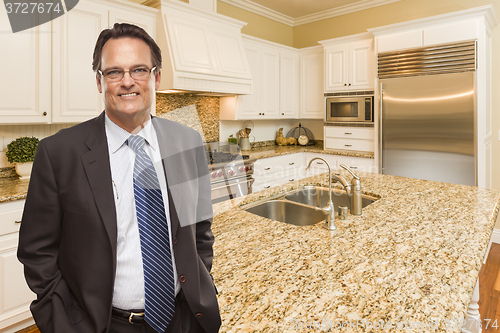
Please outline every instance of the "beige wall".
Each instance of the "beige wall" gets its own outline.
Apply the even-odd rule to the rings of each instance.
[[[270,41],[289,46],[293,46],[293,29],[292,27],[250,12],[244,10],[234,6],[218,1],[217,6],[217,13],[228,16],[248,23],[242,30],[242,33]]]

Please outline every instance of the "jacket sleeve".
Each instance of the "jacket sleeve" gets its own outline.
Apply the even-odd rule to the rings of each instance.
[[[62,277],[57,264],[61,234],[61,213],[57,188],[53,170],[49,156],[43,140],[39,144],[36,152],[19,234],[18,258],[24,266],[25,278],[31,290],[37,295],[37,299],[31,303],[31,310],[35,320],[41,332],[53,332],[52,298],[55,288],[61,281]]]
[[[213,214],[211,198],[211,187],[206,154],[200,136],[200,141],[201,149],[197,150],[196,160],[198,172],[198,202],[197,213],[198,221],[196,225],[196,243],[198,254],[209,272],[211,271],[213,256],[213,251],[214,237],[211,228],[213,218]]]

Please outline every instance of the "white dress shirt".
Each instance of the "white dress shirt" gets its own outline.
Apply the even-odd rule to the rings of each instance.
[[[144,309],[145,290],[143,266],[133,186],[133,172],[136,153],[125,143],[131,134],[111,121],[106,114],[105,119],[105,127],[108,144],[111,171],[117,220],[117,264],[113,295],[113,306],[124,310],[139,309]],[[169,231],[174,275],[175,293],[179,292],[180,286],[177,280],[177,272],[173,253],[171,225],[165,175],[156,133],[150,119],[138,134],[146,139],[145,150],[153,162],[161,188]]]

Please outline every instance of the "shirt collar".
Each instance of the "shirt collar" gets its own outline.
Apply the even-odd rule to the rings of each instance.
[[[105,128],[108,142],[110,150],[113,154],[124,145],[126,141],[131,135],[129,132],[119,126],[115,123],[105,114]],[[151,119],[149,119],[141,130],[137,135],[144,137],[146,141],[153,150],[157,150],[157,142],[155,133],[154,128],[152,125]]]

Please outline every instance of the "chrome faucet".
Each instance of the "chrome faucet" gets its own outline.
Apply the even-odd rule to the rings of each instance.
[[[306,170],[309,170],[312,162],[317,159],[321,160],[327,164],[329,177],[328,181],[329,185],[329,201],[326,207],[322,208],[315,207],[316,210],[322,211],[325,215],[325,223],[324,228],[331,230],[336,230],[337,228],[335,224],[335,212],[334,205],[332,199],[332,188],[331,186],[332,182],[332,178],[331,169],[329,164],[325,159],[318,157],[314,157],[309,163]]]
[[[361,181],[359,177],[353,173],[351,169],[341,163],[340,166],[346,170],[351,174],[353,178],[351,182],[351,185],[348,192],[346,184],[348,184],[343,177],[340,181],[345,188],[348,195],[350,199],[350,211],[352,215],[362,215],[362,208],[361,185]]]

